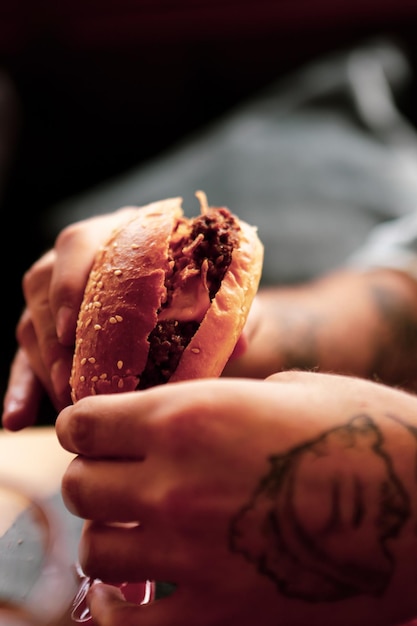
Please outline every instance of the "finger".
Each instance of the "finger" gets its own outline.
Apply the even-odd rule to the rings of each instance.
[[[28,311],[23,315],[18,327],[18,336],[19,342],[24,344],[27,338],[24,332],[27,327],[26,321],[29,320],[34,329],[40,355],[45,367],[48,369],[56,361],[55,352],[59,347],[55,327],[55,323],[50,306],[49,293],[49,289],[53,266],[56,256],[55,251],[50,250],[37,261],[25,274],[23,280],[23,290]]]
[[[57,343],[54,354],[58,356],[57,361],[51,364],[51,369],[48,370],[43,358],[38,340],[32,320],[32,316],[29,310],[25,309],[19,321],[16,333],[19,345],[23,347],[32,370],[36,377],[42,384],[53,404],[58,411],[71,402],[69,380],[71,368],[73,351],[74,350],[62,347]]]
[[[34,327],[30,311],[26,308],[23,312],[19,320],[16,331],[16,335],[20,348],[24,351],[26,358],[37,378],[41,381],[48,392],[52,392],[52,388],[50,384],[50,379],[42,360]]]
[[[192,616],[187,608],[185,595],[179,590],[167,597],[142,606],[126,602],[120,590],[112,586],[99,583],[92,586],[87,596],[87,603],[96,626],[139,626],[182,626],[195,623],[195,612]]]
[[[56,430],[59,441],[64,448],[75,453],[93,458],[98,457],[119,458],[117,457],[143,458],[150,434],[149,429],[148,416],[155,416],[153,396],[149,396],[147,391],[130,393],[122,393],[110,395],[98,395],[81,399],[74,405],[66,407],[59,415],[56,424]]]
[[[55,243],[56,258],[51,277],[49,298],[51,310],[56,322],[56,330],[58,338],[63,345],[72,346],[74,342],[76,325],[78,314],[88,277],[97,251],[110,234],[113,229],[127,221],[136,213],[136,209],[127,207],[118,211],[105,216],[94,217],[78,222],[67,227],[59,234]]]
[[[67,508],[74,514],[85,519],[94,519],[101,522],[135,522],[155,515],[157,497],[152,496],[149,480],[145,476],[145,471],[141,471],[137,461],[127,461],[110,462],[97,460],[93,461],[79,456],[72,460],[63,477],[61,488],[63,500]],[[149,468],[147,473],[152,473],[153,469]],[[125,485],[125,489],[121,489],[121,485]]]
[[[125,458],[144,458],[149,450],[158,450],[161,458],[165,454],[174,457],[184,454],[184,436],[186,436],[186,453],[193,453],[193,439],[200,443],[205,431],[211,429],[210,422],[216,423],[220,420],[227,437],[235,437],[234,423],[246,419],[242,412],[242,405],[246,406],[244,414],[259,413],[261,407],[258,400],[270,388],[259,381],[246,381],[230,379],[205,379],[207,380],[179,382],[160,386],[138,392],[91,396],[79,400],[74,406],[66,407],[59,415],[56,424],[56,431],[61,445],[70,452],[90,457]],[[256,423],[252,419],[248,427],[256,428]],[[244,393],[246,402],[241,402]]]
[[[27,308],[18,325],[17,334],[19,343],[26,348],[38,376],[42,381],[58,408],[68,404],[69,392],[69,379],[73,350],[60,344],[56,332],[55,321],[50,307],[49,294],[49,287],[56,255],[52,249],[37,261],[24,276],[23,285]]]
[[[171,533],[158,531],[151,523],[146,526],[141,524],[131,525],[106,525],[88,521],[84,525],[79,547],[79,559],[84,572],[92,578],[98,578],[106,582],[119,583],[126,581],[133,582],[138,582],[146,580],[158,580],[173,583],[179,583],[190,569],[190,558],[184,542],[177,536],[173,537]]]
[[[272,387],[259,381],[224,378],[187,381],[157,386],[143,391],[105,395],[90,396],[77,401],[75,405],[67,407],[57,416],[56,429],[60,444],[70,452],[90,457],[127,458],[144,458],[149,450],[158,450],[161,457],[166,453],[173,457],[193,453],[193,443],[200,445],[205,432],[212,430],[217,422],[227,436],[235,438],[235,428],[241,428],[243,420],[246,426],[256,432],[257,424],[252,417],[262,410],[261,401],[266,392],[270,403],[276,400]]]
[[[141,610],[136,604],[126,602],[120,589],[107,585],[95,583],[90,590],[87,597],[87,604],[96,626],[107,626],[123,624],[125,626],[135,625],[140,623],[140,613],[137,612]]]
[[[2,423],[3,427],[9,430],[16,431],[35,423],[38,412],[44,392],[40,382],[34,373],[29,363],[27,355],[23,349],[18,349],[11,366],[10,374],[8,384],[4,398],[3,405]]]

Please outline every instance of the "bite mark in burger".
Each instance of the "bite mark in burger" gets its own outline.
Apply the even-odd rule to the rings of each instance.
[[[76,341],[70,382],[73,402],[88,395],[135,390],[184,379],[219,376],[227,362],[241,333],[260,281],[263,258],[263,248],[255,227],[248,225],[224,207],[209,207],[203,192],[196,192],[202,208],[199,216],[192,218],[184,217],[181,198],[173,198],[138,208],[135,217],[126,225],[113,233],[108,242],[97,253],[87,284],[77,323]]]

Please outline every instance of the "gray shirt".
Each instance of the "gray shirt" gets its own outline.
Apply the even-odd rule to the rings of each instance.
[[[87,216],[114,210],[124,205],[143,204],[168,197],[183,196],[185,214],[196,214],[199,206],[193,192],[204,189],[211,205],[227,206],[241,218],[258,226],[259,234],[265,245],[263,284],[286,283],[309,279],[343,264],[366,267],[377,264],[391,265],[414,271],[417,233],[417,139],[415,129],[400,112],[397,102],[403,88],[413,77],[404,54],[391,41],[377,41],[313,63],[264,92],[199,133],[154,160],[62,204],[51,208],[44,225],[50,238],[65,225]]]

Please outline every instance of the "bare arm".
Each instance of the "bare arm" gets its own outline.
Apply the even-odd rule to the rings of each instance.
[[[225,372],[229,376],[247,376],[263,378],[275,372],[294,368],[339,373],[373,379],[412,390],[417,390],[417,283],[406,274],[396,270],[382,268],[366,272],[343,270],[334,272],[316,281],[301,285],[286,287],[273,287],[259,291],[257,305],[252,322],[251,340],[245,354],[240,358],[230,362]]]

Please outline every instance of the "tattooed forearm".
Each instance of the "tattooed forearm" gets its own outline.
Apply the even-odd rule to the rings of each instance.
[[[279,349],[282,355],[282,369],[289,369],[312,370],[317,369],[320,359],[317,336],[320,332],[324,322],[322,318],[313,313],[307,314],[303,312],[301,314],[297,309],[291,310],[286,309],[282,312],[278,310],[277,315],[277,323],[281,329],[280,343]]]
[[[269,457],[270,469],[248,503],[240,510],[232,521],[230,529],[230,544],[232,549],[257,566],[258,570],[275,582],[281,594],[313,602],[332,601],[363,594],[379,595],[385,590],[392,576],[395,564],[388,542],[399,534],[410,515],[410,498],[394,471],[392,461],[384,448],[382,433],[375,422],[367,415],[359,415],[344,425],[333,429],[284,454]]]
[[[390,289],[376,284],[370,287],[370,296],[378,313],[380,319],[384,325],[385,333],[381,332],[380,328],[376,327],[374,358],[371,368],[371,374],[382,380],[403,386],[413,386],[417,364],[417,319],[415,303],[397,294]]]

